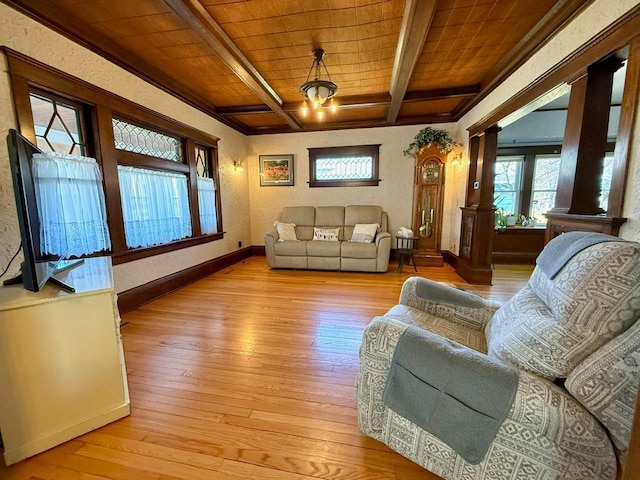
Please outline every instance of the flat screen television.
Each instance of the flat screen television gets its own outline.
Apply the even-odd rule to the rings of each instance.
[[[10,285],[22,283],[27,290],[37,292],[49,281],[66,290],[73,292],[73,287],[53,277],[57,273],[80,264],[83,260],[73,261],[67,261],[64,255],[49,255],[45,257],[41,254],[40,241],[40,225],[36,192],[32,164],[32,154],[43,152],[22,136],[16,130],[10,129],[7,139],[10,163],[24,259],[21,265],[21,272],[17,277],[4,281],[3,285]]]

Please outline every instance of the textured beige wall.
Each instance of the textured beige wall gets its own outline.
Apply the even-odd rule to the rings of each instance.
[[[201,263],[236,250],[239,240],[246,246],[250,245],[249,200],[246,172],[235,172],[232,167],[232,159],[245,158],[247,151],[246,137],[98,56],[17,12],[5,5],[0,3],[0,44],[25,54],[42,62],[116,94],[220,138],[220,166],[223,222],[226,233],[225,239],[116,266],[114,270],[116,290],[120,292]],[[3,56],[0,77],[0,203],[0,265],[4,267],[20,242],[5,139],[7,129],[16,127],[11,95],[6,70],[6,60]],[[15,261],[11,272],[16,273],[20,261]]]
[[[251,203],[251,221],[252,241],[253,245],[264,245],[264,233],[271,230],[273,223],[283,206],[306,205],[310,206],[368,204],[380,205],[388,212],[390,232],[394,235],[402,225],[410,228],[413,191],[414,158],[403,156],[403,152],[423,125],[410,126],[272,135],[249,137],[250,152],[247,160]],[[336,146],[364,145],[380,144],[380,184],[376,187],[333,187],[309,188],[309,173],[308,148]],[[259,183],[259,155],[294,154],[295,186],[261,187]],[[455,124],[440,124],[432,127],[448,129],[454,135]],[[445,175],[454,174],[453,170],[448,167]],[[450,230],[445,221],[444,231]],[[446,218],[452,217],[447,210]],[[447,203],[445,209],[451,208]]]

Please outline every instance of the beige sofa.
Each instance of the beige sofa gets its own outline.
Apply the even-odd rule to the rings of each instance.
[[[284,268],[330,270],[376,272],[387,272],[392,238],[388,232],[388,221],[387,214],[380,206],[366,205],[352,205],[350,206],[300,206],[284,207],[277,220],[288,226],[294,225],[295,240],[283,240],[274,225],[274,230],[265,234],[265,249],[268,266],[272,268]],[[371,243],[351,242],[355,228],[374,224],[379,226]],[[333,232],[338,234],[331,240],[321,240],[317,238],[327,238],[318,235],[322,228],[323,232]],[[314,228],[316,233],[314,240]]]

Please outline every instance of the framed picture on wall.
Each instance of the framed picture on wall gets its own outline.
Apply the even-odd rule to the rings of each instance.
[[[294,154],[288,155],[259,155],[260,177],[260,186],[294,186]]]

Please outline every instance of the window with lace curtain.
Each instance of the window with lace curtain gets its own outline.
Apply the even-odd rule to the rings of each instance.
[[[10,77],[17,96],[17,114],[21,131],[34,133],[28,136],[45,154],[33,160],[39,176],[38,194],[41,198],[41,243],[44,254],[62,254],[70,252],[74,257],[108,252],[116,264],[219,239],[223,237],[218,181],[217,138],[118,98],[87,86],[78,90],[71,85],[66,87],[50,72],[43,72],[40,81],[43,89],[30,85],[29,81],[19,76]],[[104,126],[111,122],[111,132],[95,126]],[[76,96],[80,90],[83,98]]]
[[[80,257],[97,252],[108,251],[111,247],[100,168],[95,158],[81,156],[86,150],[86,140],[82,118],[82,105],[56,98],[31,93],[30,100],[33,116],[37,145],[45,153],[33,155],[32,160],[40,226],[41,255],[70,256]]]

